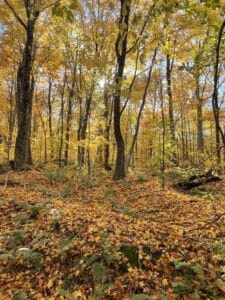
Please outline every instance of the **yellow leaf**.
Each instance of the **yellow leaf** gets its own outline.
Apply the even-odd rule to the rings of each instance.
[[[165,277],[162,281],[162,283],[164,287],[168,285],[168,281]]]
[[[53,286],[53,281],[54,280],[50,279],[47,284],[47,288],[51,289],[50,288]]]
[[[76,296],[76,300],[78,297],[81,297],[81,299],[85,299],[83,293],[79,290],[76,291],[72,293],[74,294],[72,294],[75,298]]]
[[[99,235],[98,237],[97,235],[94,240],[95,240],[96,243],[99,243],[100,239]]]
[[[225,282],[219,279],[217,281],[217,285],[220,290],[224,292],[225,292]]]

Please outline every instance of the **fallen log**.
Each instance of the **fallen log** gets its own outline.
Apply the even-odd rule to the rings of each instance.
[[[222,180],[218,175],[214,175],[212,170],[208,170],[208,171],[199,175],[195,175],[191,176],[188,180],[180,181],[174,186],[177,188],[179,188],[184,190],[188,190],[208,183],[221,181]]]

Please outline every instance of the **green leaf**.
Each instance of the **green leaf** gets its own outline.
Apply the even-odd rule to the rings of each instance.
[[[142,38],[144,40],[148,39],[149,37],[149,35],[143,35]]]
[[[225,292],[225,282],[223,280],[219,279],[216,281],[216,283],[218,287],[221,291]]]
[[[64,7],[63,7],[59,4],[55,5],[52,9],[52,14],[58,17],[63,17],[64,15]]]
[[[201,299],[199,294],[198,291],[195,291],[191,296],[191,300],[200,300]]]
[[[174,292],[179,295],[181,295],[185,293],[190,292],[190,291],[192,288],[193,287],[183,283],[174,283],[172,284]]]
[[[93,264],[98,258],[98,256],[94,255],[92,255],[88,257],[87,258],[85,261],[86,265],[89,266]]]
[[[126,257],[127,257],[131,266],[136,267],[137,267],[138,269],[139,265],[138,248],[136,246],[130,245],[124,245],[120,247],[120,252]]]
[[[112,286],[112,284],[110,283],[106,284],[103,284],[99,286],[95,292],[96,296],[100,296],[105,294],[103,293],[106,293]]]
[[[153,300],[153,298],[154,297],[143,294],[135,294],[137,295],[131,296],[130,300]]]
[[[189,264],[186,262],[179,261],[175,261],[174,263],[176,271],[177,270],[181,270],[187,267],[189,267]]]
[[[73,0],[71,4],[69,6],[70,9],[73,10],[77,10],[79,8],[79,4],[77,0]]]
[[[215,253],[219,254],[224,257],[225,255],[225,246],[221,245],[216,245],[212,247],[214,248],[213,249]]]
[[[66,15],[66,17],[69,22],[73,22],[74,20],[74,15],[72,11],[71,10],[67,10]]]
[[[13,300],[27,300],[27,298],[26,294],[22,291],[16,291],[13,297]]]
[[[0,260],[5,260],[13,258],[13,256],[7,253],[3,253],[5,254],[0,254]]]
[[[108,266],[109,266],[115,263],[116,259],[115,257],[109,254],[104,252],[102,256]]]
[[[97,283],[102,283],[106,280],[107,276],[107,273],[105,268],[103,264],[98,262],[97,262],[93,264],[92,269],[92,273],[94,281],[99,282]]]

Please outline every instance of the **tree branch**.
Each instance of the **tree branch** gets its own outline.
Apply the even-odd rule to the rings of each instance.
[[[27,30],[27,26],[26,25],[17,13],[12,5],[10,4],[8,0],[4,0],[5,3],[9,8],[13,14],[16,19],[17,19],[20,24],[21,25],[23,26],[25,30]]]
[[[132,46],[128,49],[126,53],[128,54],[129,53],[133,50],[141,39],[142,36],[145,30],[146,26],[148,23],[150,16],[153,11],[155,7],[155,4],[151,6],[144,22],[138,36],[133,45],[134,46]]]
[[[43,7],[40,11],[41,12],[42,12],[47,9],[60,3],[62,1],[60,0],[56,0],[58,1],[54,1],[54,2]]]

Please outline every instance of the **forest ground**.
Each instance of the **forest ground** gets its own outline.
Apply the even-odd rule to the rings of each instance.
[[[76,180],[56,182],[41,172],[33,170],[25,173],[9,173],[8,187],[4,186],[6,175],[0,175],[0,299],[137,299],[225,299],[225,181],[212,183],[188,193],[176,190],[168,182],[164,191],[157,176],[142,179],[131,176],[125,180],[114,182],[107,175],[91,183],[78,184]]]

